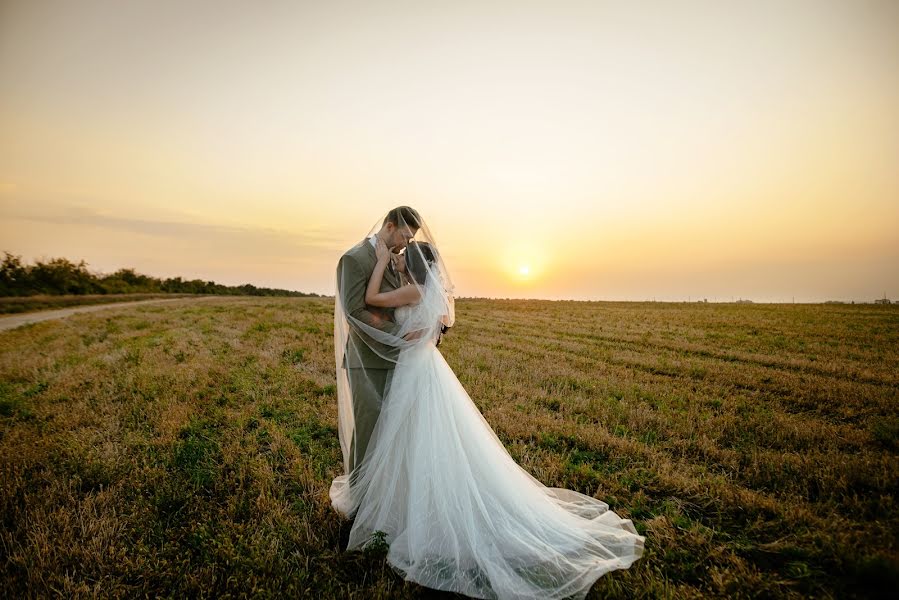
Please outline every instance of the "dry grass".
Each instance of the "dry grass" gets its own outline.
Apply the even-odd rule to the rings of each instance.
[[[76,306],[102,304],[153,299],[166,299],[193,296],[189,294],[149,293],[135,293],[133,294],[106,294],[84,295],[45,295],[0,297],[0,314],[10,314],[62,308]]]
[[[806,306],[589,303],[465,300],[458,303],[458,323],[440,349],[515,459],[547,485],[572,488],[605,500],[647,535],[647,553],[632,568],[600,578],[590,598],[672,597],[874,597],[899,586],[899,493],[899,309],[887,306]],[[331,509],[326,491],[341,466],[333,382],[332,305],[328,299],[227,298],[119,309],[26,326],[0,335],[0,586],[12,596],[295,596],[420,599],[434,594],[396,576],[379,553],[343,553],[349,526]]]

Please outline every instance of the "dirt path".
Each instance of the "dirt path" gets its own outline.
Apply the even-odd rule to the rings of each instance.
[[[5,331],[28,324],[53,319],[60,319],[76,313],[99,311],[114,308],[129,307],[141,305],[176,302],[182,300],[193,302],[223,297],[221,296],[205,296],[200,298],[187,298],[157,299],[133,301],[70,307],[61,309],[39,311],[0,317],[0,331]]]

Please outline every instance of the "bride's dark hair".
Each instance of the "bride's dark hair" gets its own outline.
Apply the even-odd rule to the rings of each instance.
[[[427,277],[429,266],[433,265],[436,260],[436,250],[429,243],[412,241],[408,245],[405,252],[406,269],[416,284],[423,285]]]

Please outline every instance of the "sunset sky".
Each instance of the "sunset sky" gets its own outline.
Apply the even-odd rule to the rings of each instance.
[[[806,301],[899,298],[899,1],[619,2],[403,2],[0,1],[0,248],[31,260],[42,257],[84,259],[95,272],[128,267],[160,277],[176,275],[332,294],[335,262],[391,207],[407,203],[422,212],[446,257],[459,296],[607,299]]]

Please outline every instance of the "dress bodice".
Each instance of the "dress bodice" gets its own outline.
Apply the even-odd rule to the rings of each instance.
[[[447,313],[446,302],[441,289],[435,286],[429,278],[430,285],[421,286],[422,297],[414,304],[397,307],[394,311],[394,321],[401,327],[399,336],[415,331],[425,330],[436,335],[438,325],[443,315]]]
[[[394,318],[396,323],[401,325],[407,322],[411,314],[412,306],[408,305],[404,305],[396,308],[394,312]]]

